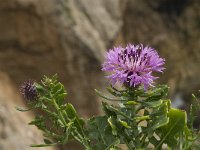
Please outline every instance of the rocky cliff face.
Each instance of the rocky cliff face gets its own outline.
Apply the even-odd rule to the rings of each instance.
[[[118,43],[121,41],[126,43],[129,42],[140,43],[144,43],[152,46],[156,48],[163,57],[166,58],[166,69],[160,80],[161,82],[169,85],[170,87],[171,96],[179,95],[188,102],[191,98],[191,93],[197,92],[200,88],[200,80],[199,75],[200,71],[199,67],[200,61],[200,39],[199,41],[200,31],[199,25],[200,17],[200,2],[197,0],[157,0],[151,1],[139,0],[141,1],[133,0],[129,0],[124,14],[124,24],[121,33],[121,37],[118,38]]]
[[[32,144],[43,143],[43,138],[41,133],[34,127],[28,126],[27,122],[30,122],[33,117],[33,113],[22,113],[18,112],[15,108],[17,106],[21,106],[25,107],[21,101],[21,97],[18,95],[16,90],[12,84],[12,83],[6,74],[0,73],[0,150],[29,150],[33,149],[28,146]],[[55,148],[51,147],[47,148],[41,148],[41,150],[56,150]]]
[[[41,142],[31,138],[38,135],[38,139],[41,139],[37,130],[24,125],[31,119],[31,114],[25,114],[19,113],[13,109],[18,103],[22,105],[22,99],[16,94],[16,90],[10,93],[9,87],[16,89],[18,85],[30,78],[35,79],[39,81],[43,75],[51,75],[58,73],[61,81],[64,83],[69,94],[67,101],[71,101],[83,116],[88,116],[98,114],[98,101],[93,90],[95,88],[100,89],[106,85],[101,68],[104,52],[114,44],[124,44],[129,42],[137,44],[140,43],[148,44],[158,49],[160,54],[166,59],[166,70],[159,82],[167,83],[170,87],[171,96],[179,95],[182,98],[189,99],[191,93],[200,89],[199,67],[200,61],[200,43],[199,39],[200,33],[199,25],[200,19],[200,4],[199,0],[155,0],[151,1],[143,0],[0,0],[0,71],[4,73],[6,77],[0,77],[0,150],[21,149],[28,149],[30,143]],[[72,145],[71,149],[79,149]],[[24,139],[19,141],[19,136]],[[70,150],[70,145],[66,147]],[[14,127],[13,124],[19,124]],[[6,82],[9,77],[10,81]],[[26,134],[29,129],[30,133]]]
[[[17,85],[27,79],[31,78],[39,80],[44,74],[48,75],[58,73],[61,81],[63,81],[69,93],[69,101],[72,101],[79,109],[81,113],[87,116],[97,113],[96,104],[96,97],[93,93],[93,88],[99,88],[102,82],[101,63],[104,52],[111,43],[122,25],[121,14],[121,4],[119,0],[109,0],[110,5],[104,0],[97,1],[89,0],[14,0],[9,0],[5,1],[0,1],[0,34],[0,69],[8,74]],[[87,106],[89,102],[91,106]]]
[[[98,106],[97,97],[94,92],[95,87],[96,88],[100,89],[104,82],[103,75],[101,71],[101,64],[105,50],[110,47],[116,35],[119,31],[122,25],[122,12],[123,2],[119,0],[99,0],[97,1],[91,0],[10,0],[0,0],[0,70],[9,76],[14,86],[17,86],[21,83],[30,78],[39,81],[43,75],[51,75],[58,73],[61,81],[64,83],[69,94],[67,101],[72,102],[78,110],[81,115],[87,117],[98,113]],[[12,100],[13,105],[6,105],[2,110],[5,115],[7,107],[11,108],[16,105],[14,100]],[[8,117],[3,120],[8,121],[7,126],[11,126],[11,124],[16,122],[10,117]],[[22,140],[24,144],[14,145],[20,149],[25,148],[26,141]],[[0,127],[2,127],[2,131],[6,128],[3,121],[0,121]],[[10,142],[18,141],[18,137],[13,136]],[[0,99],[0,102],[7,101],[7,97]],[[17,134],[23,130],[12,130]],[[24,129],[24,134],[29,129],[28,127]],[[13,109],[9,116],[16,112]],[[2,147],[2,140],[0,140],[0,147]],[[28,121],[22,118],[23,123]],[[7,150],[12,149],[16,149],[14,148],[7,148]]]

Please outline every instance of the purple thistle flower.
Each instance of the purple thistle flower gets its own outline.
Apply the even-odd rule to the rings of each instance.
[[[20,91],[22,95],[23,95],[26,100],[31,101],[35,100],[39,97],[38,96],[35,84],[34,85],[34,81],[30,80],[29,80],[25,82],[24,83],[20,88]]]
[[[153,81],[159,77],[154,77],[152,74],[153,71],[158,72],[162,72],[164,69],[163,64],[164,66],[165,60],[161,58],[160,58],[157,52],[153,48],[146,46],[145,48],[142,44],[136,45],[128,44],[125,48],[119,47],[113,47],[115,48],[109,50],[106,54],[106,60],[103,65],[102,70],[104,71],[108,71],[112,72],[111,75],[107,76],[110,80],[112,85],[113,85],[117,82],[118,82],[123,85],[131,87],[135,87],[141,85],[143,85],[145,90],[147,89],[149,85],[152,86]]]

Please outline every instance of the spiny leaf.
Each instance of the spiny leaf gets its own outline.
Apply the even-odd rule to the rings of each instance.
[[[29,146],[31,147],[43,147],[54,146],[59,144],[61,143],[53,143],[49,144],[35,144]]]
[[[115,120],[113,118],[109,117],[108,120],[108,122],[110,125],[111,126],[113,135],[117,135],[117,128],[115,124]]]
[[[15,107],[16,109],[17,110],[22,112],[29,111],[35,109],[35,107],[26,109],[20,108],[19,107]]]
[[[164,126],[159,129],[161,132],[161,139],[159,143],[156,148],[160,147],[163,143],[165,143],[169,145],[171,147],[175,147],[177,143],[177,140],[176,135],[179,133],[184,131],[184,128],[186,124],[186,112],[178,109],[173,109],[172,107],[169,111],[168,115],[169,119],[169,123],[168,124]]]
[[[96,89],[95,90],[95,91],[98,95],[106,100],[113,101],[122,101],[120,99],[112,98],[106,96],[102,93]]]
[[[72,104],[68,103],[65,108],[65,110],[69,118],[72,119],[77,117],[77,114],[75,109]]]
[[[144,101],[142,102],[141,100],[141,104],[142,103],[145,105],[143,106],[150,107],[159,107],[161,104],[162,106],[163,100],[159,99],[161,100],[155,101],[148,101],[150,102],[146,101],[148,102]]]

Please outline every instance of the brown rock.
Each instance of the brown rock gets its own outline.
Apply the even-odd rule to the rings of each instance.
[[[58,73],[61,82],[64,83],[69,94],[67,100],[73,103],[82,116],[89,116],[97,114],[99,112],[98,107],[97,97],[94,92],[95,88],[100,89],[105,82],[101,70],[101,64],[104,52],[112,43],[122,24],[122,11],[125,1],[119,0],[97,0],[99,1],[91,0],[0,0],[0,70],[6,73],[11,79],[15,86],[20,84],[30,78],[39,81],[43,75],[51,75]],[[28,131],[30,127],[28,127],[23,129],[24,133]],[[9,105],[6,105],[4,111],[8,107],[13,107]],[[14,109],[10,114],[15,113]],[[4,116],[5,121],[9,122]],[[27,146],[22,146],[22,149]],[[13,105],[16,104],[12,101]],[[67,148],[70,149],[69,145]]]
[[[35,127],[27,125],[29,121],[30,122],[32,118],[32,113],[22,113],[16,110],[15,106],[23,106],[25,107],[20,101],[21,98],[17,93],[16,89],[12,88],[14,87],[8,77],[4,74],[0,73],[0,150],[32,150],[33,148],[28,147],[32,144],[39,144],[43,143],[43,138],[41,133]],[[49,148],[39,148],[42,150],[55,150],[55,148],[51,147],[47,147]]]
[[[118,32],[122,24],[121,13],[122,2],[119,0],[111,0],[108,2],[105,0],[93,1],[95,0],[41,0],[2,0],[0,4],[0,69],[7,73],[17,85],[30,78],[40,80],[43,75],[50,75],[58,73],[61,81],[65,84],[69,94],[68,100],[75,104],[81,114],[85,116],[97,114],[98,113],[96,97],[94,93],[94,88],[100,88],[103,82],[101,68],[101,60],[102,62],[104,52],[111,43]]]
[[[200,61],[200,42],[199,38],[200,34],[199,22],[200,14],[200,1],[196,0],[163,0],[159,1],[157,0],[151,1],[139,0],[141,1],[133,0],[129,0],[126,6],[126,9],[124,15],[124,25],[122,30],[117,42],[119,43],[123,42],[124,43],[132,42],[135,43],[144,43],[156,48],[162,56],[162,57],[166,58],[166,69],[161,77],[160,82],[170,85],[170,92],[172,97],[178,94],[188,102],[191,98],[191,93],[197,92],[200,88],[200,76],[199,78],[200,71],[199,67]]]

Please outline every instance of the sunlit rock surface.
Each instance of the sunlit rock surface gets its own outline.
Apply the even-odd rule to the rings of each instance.
[[[51,75],[58,73],[61,82],[64,83],[69,94],[67,100],[68,101],[74,104],[81,116],[88,117],[99,113],[99,103],[95,94],[94,89],[101,89],[102,85],[106,85],[101,68],[101,64],[103,60],[105,50],[112,45],[113,41],[121,28],[123,23],[122,16],[122,11],[125,1],[117,0],[59,0],[0,0],[0,70],[6,73],[11,79],[11,81],[16,88],[23,82],[28,79],[34,79],[39,82],[43,75]],[[16,118],[15,113],[20,114],[13,109],[12,112],[9,108],[9,117],[5,117],[5,110],[9,107],[13,108],[15,104],[12,100],[11,105],[2,104],[4,113],[0,114],[6,122],[19,121],[17,120],[12,120]],[[28,133],[30,126],[19,131],[16,128],[14,135],[20,132]],[[18,137],[13,136],[12,139],[5,139],[9,141],[19,141]],[[25,143],[24,138],[28,140],[30,138],[22,136],[20,140]],[[67,146],[67,149],[79,149],[74,146]],[[22,150],[27,146],[19,145],[19,149]],[[17,148],[9,148],[5,150],[18,149],[17,145],[13,145]],[[11,124],[7,123],[7,128],[11,128]],[[4,141],[3,137],[0,137],[0,143]],[[0,103],[5,100],[2,97]],[[25,124],[28,120],[23,120]],[[15,100],[15,97],[9,97]]]
[[[22,102],[20,102],[21,98],[17,93],[16,89],[15,89],[10,80],[5,74],[1,73],[0,74],[0,150],[31,150],[34,148],[30,148],[31,143],[32,144],[39,144],[43,143],[43,138],[41,133],[35,128],[37,127],[29,126],[28,124],[31,120],[33,118],[33,114],[31,113],[22,113],[16,110],[17,105],[18,106],[25,107]],[[47,148],[39,148],[42,150],[56,150],[55,148],[51,147]]]

